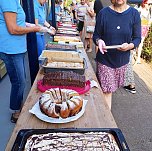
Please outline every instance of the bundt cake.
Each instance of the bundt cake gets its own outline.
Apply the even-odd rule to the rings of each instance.
[[[83,104],[83,100],[76,91],[72,90],[64,89],[54,88],[56,89],[51,89],[47,90],[40,96],[39,101],[40,108],[43,113],[50,117],[57,118],[62,117],[60,118],[65,118],[76,115],[81,109]]]

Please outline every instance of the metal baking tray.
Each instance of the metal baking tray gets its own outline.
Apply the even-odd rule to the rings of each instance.
[[[75,133],[79,132],[79,133],[96,132],[105,132],[109,133],[113,135],[118,145],[120,150],[123,151],[130,151],[130,150],[124,137],[124,135],[123,135],[121,130],[117,128],[62,128],[60,129],[24,129],[20,130],[18,134],[14,143],[11,151],[23,151],[27,140],[31,135],[36,134],[40,134],[55,133],[59,132],[68,133]]]
[[[74,33],[76,34],[70,33],[66,33],[58,32],[57,31],[56,36],[68,36],[72,37],[79,36],[79,33]]]
[[[81,41],[80,36],[72,36],[66,35],[66,36],[62,34],[60,35],[55,35],[54,38],[54,42],[57,42],[62,41],[66,43],[71,42],[71,41],[74,42],[80,42]]]
[[[61,51],[59,50],[64,51],[77,51],[77,49],[76,45],[71,45],[70,47],[70,44],[65,44],[51,43],[47,43],[46,48],[48,50],[54,50],[57,51],[57,50]]]
[[[44,68],[44,73],[46,73],[58,71],[71,71],[81,74],[79,75],[83,75],[85,71],[86,68],[87,70],[87,63],[84,57],[83,60],[84,68],[80,69],[70,68],[58,68],[48,67],[46,66],[47,62],[47,60],[49,59],[45,58],[42,64],[43,70]]]
[[[76,31],[78,30],[76,28],[72,28],[64,27],[58,27],[58,30],[71,31],[77,32]]]

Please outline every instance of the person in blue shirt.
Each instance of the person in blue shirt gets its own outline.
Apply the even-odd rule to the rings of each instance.
[[[2,59],[5,63],[10,80],[11,84],[10,104],[10,108],[12,111],[11,122],[16,122],[18,118],[20,112],[23,99],[23,95],[26,82],[25,76],[25,72],[24,57],[27,50],[26,39],[26,34],[32,32],[37,32],[41,30],[41,28],[37,26],[30,27],[26,27],[25,20],[25,14],[19,2],[19,0],[1,0],[0,3],[0,43],[1,41],[0,48],[0,59]]]
[[[62,4],[62,0],[58,1],[60,0],[55,0],[55,18],[56,22],[59,22],[60,21],[61,13],[61,6],[60,5]],[[52,11],[50,7],[49,20],[49,22],[52,26]]]
[[[127,5],[127,0],[111,0],[112,5],[108,7],[103,8],[99,13],[97,17],[95,29],[93,36],[93,40],[95,44],[99,47],[98,51],[96,55],[97,65],[97,75],[107,103],[111,110],[112,92],[116,92],[116,89],[122,86],[124,86],[124,76],[127,65],[129,62],[130,54],[130,50],[137,48],[140,43],[141,39],[141,21],[139,12],[134,8]],[[108,49],[107,50],[105,46],[112,46],[115,45],[120,45],[118,48]]]
[[[46,13],[45,6],[46,0],[33,0],[34,4],[35,21],[35,24],[38,25],[44,26],[51,29],[52,30],[54,30],[54,31],[52,31],[52,35],[54,32],[56,30],[46,21]],[[38,56],[40,56],[42,52],[43,49],[44,51],[45,47],[45,40],[44,33],[40,32],[38,32],[36,33],[37,39],[37,44],[38,52]]]

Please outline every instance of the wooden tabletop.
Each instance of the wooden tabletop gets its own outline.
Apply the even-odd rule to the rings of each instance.
[[[21,129],[37,129],[62,128],[116,128],[117,126],[114,119],[112,114],[104,100],[102,90],[99,88],[91,88],[91,89],[87,95],[82,95],[83,98],[88,100],[88,101],[84,115],[76,121],[68,123],[62,124],[55,124],[47,123],[38,119],[37,117],[30,113],[29,112],[29,111],[34,105],[40,97],[41,93],[37,88],[37,81],[43,77],[42,71],[41,69],[38,73],[33,85],[26,100],[22,109],[22,111],[14,129],[11,136],[6,148],[6,151],[10,151],[12,147],[18,133]],[[97,83],[97,79],[89,60],[86,53],[84,51],[83,54],[86,59],[88,68],[85,71],[86,79],[92,79],[96,81]]]

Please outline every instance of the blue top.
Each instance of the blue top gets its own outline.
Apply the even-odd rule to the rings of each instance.
[[[109,7],[106,7],[101,10],[98,15],[94,32],[93,37],[94,43],[98,39],[102,39],[108,47],[109,46],[116,45],[120,45],[124,43],[133,43],[136,49],[140,43],[141,39],[141,21],[140,16],[137,10],[132,7],[130,7],[125,11],[121,13],[119,13],[113,10]],[[125,51],[125,52],[117,50],[118,49],[108,49],[106,53],[102,54],[99,50],[96,56],[97,61],[109,67],[113,68],[117,68],[129,63],[130,51]]]
[[[61,6],[59,5],[55,5],[55,13],[60,13],[61,11]],[[52,11],[50,7],[49,21],[52,21]],[[55,15],[55,20],[57,20],[57,15]]]
[[[11,12],[16,13],[17,17],[16,21],[18,26],[26,27],[25,26],[25,14],[19,2],[19,0],[1,0],[0,3],[0,52],[2,52],[8,54],[15,54],[22,53],[26,52],[27,48],[26,47],[26,35],[12,35],[8,32],[6,24],[4,17],[4,12]]]
[[[42,25],[43,27],[44,25],[44,23],[46,19],[46,16],[45,5],[41,5],[38,1],[39,0],[33,0],[34,4],[34,9],[35,19],[38,19],[38,24]],[[41,33],[37,32],[36,34],[41,34],[41,35],[45,33]]]

